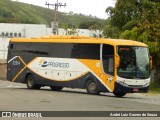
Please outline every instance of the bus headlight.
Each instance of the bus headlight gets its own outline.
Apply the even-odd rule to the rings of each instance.
[[[129,86],[124,82],[126,81],[118,81],[118,83],[124,86]]]

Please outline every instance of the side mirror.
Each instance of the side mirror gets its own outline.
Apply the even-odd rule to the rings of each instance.
[[[150,56],[150,70],[152,70],[152,56]]]
[[[118,54],[116,54],[115,57],[115,63],[116,67],[119,67],[120,63],[120,58]]]

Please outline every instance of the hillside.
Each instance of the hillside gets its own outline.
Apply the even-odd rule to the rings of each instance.
[[[49,9],[33,5],[17,2],[9,0],[0,0],[0,23],[19,23],[42,24],[46,24],[50,25],[51,21],[53,18],[54,11]],[[81,14],[77,14],[67,15],[66,13],[62,13],[60,11],[58,15],[59,17],[59,23],[63,23],[73,25],[77,27],[81,22],[86,21],[99,21],[102,25],[102,27],[105,23],[105,20],[91,17],[82,15]]]

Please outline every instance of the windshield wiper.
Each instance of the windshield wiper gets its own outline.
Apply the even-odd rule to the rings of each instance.
[[[142,71],[141,71],[139,67],[135,67],[128,76],[128,78],[133,78],[135,76],[136,77],[142,78],[146,78],[146,77]],[[138,76],[138,71],[140,71],[140,74],[144,77]],[[134,76],[131,76],[133,73],[134,73]],[[135,73],[133,72],[135,71]]]
[[[146,77],[142,71],[141,71],[139,67],[136,67],[140,72],[145,79]],[[138,72],[138,71],[137,70],[137,72]]]

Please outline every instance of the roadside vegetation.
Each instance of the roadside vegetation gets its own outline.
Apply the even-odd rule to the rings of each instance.
[[[157,86],[155,88],[154,82],[151,82],[150,86],[150,90],[149,93],[156,94],[160,94],[160,81],[159,81]]]

